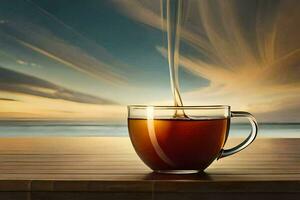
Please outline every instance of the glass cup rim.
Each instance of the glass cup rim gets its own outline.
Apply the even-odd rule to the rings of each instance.
[[[173,106],[155,105],[128,105],[127,108],[130,109],[145,109],[149,108],[158,109],[226,109],[230,110],[230,106],[228,105],[210,105],[192,106]]]

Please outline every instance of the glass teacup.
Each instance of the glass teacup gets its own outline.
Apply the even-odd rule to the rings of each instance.
[[[201,172],[205,169],[216,159],[222,158],[236,153],[245,148],[253,142],[256,137],[258,128],[256,120],[250,113],[241,111],[231,111],[229,106],[224,105],[212,106],[185,106],[181,107],[169,106],[139,106],[133,105],[128,107],[128,126],[130,138],[136,152],[146,165],[156,172],[165,173],[173,173],[180,174]],[[244,117],[248,119],[252,127],[250,134],[241,144],[229,149],[223,149],[229,133],[231,117]],[[179,111],[185,112],[185,116],[178,117],[173,114]]]

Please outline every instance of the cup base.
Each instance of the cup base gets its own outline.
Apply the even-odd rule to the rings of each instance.
[[[193,174],[201,172],[200,170],[154,170],[155,173],[168,174]]]

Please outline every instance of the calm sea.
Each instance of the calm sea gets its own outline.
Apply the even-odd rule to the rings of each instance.
[[[69,123],[29,122],[0,122],[0,137],[26,137],[39,136],[37,137],[46,136],[65,136],[76,137],[81,136],[90,137],[99,136],[122,137],[128,137],[128,130],[126,125],[107,125],[95,124]],[[259,124],[259,130],[258,137],[264,137],[287,138],[300,138],[300,123],[291,123],[293,124],[285,123],[267,123],[265,124]],[[230,137],[245,137],[250,130],[250,126],[247,124],[232,124],[230,131]]]

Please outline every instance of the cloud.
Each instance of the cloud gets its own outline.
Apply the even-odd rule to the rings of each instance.
[[[9,22],[6,20],[0,19],[0,24],[5,24]]]
[[[23,66],[29,66],[34,67],[41,68],[43,67],[33,62],[29,62],[24,60],[18,59],[16,59],[16,63]]]
[[[18,100],[10,98],[0,98],[0,101],[12,101],[10,102],[18,101]]]
[[[17,63],[21,65],[28,65],[28,63],[22,60],[16,60]]]
[[[95,104],[104,105],[117,104],[110,100],[102,98],[92,95],[86,94],[65,88],[45,80],[32,76],[21,73],[0,67],[0,91],[30,95],[48,98],[51,99],[58,99],[62,100],[75,102],[89,104]]]
[[[11,46],[5,50],[10,50],[16,47],[11,47],[13,41],[26,48],[34,52],[44,56],[48,60],[55,62],[89,76],[110,85],[128,85],[125,69],[127,68],[126,64],[119,61],[109,53],[106,49],[99,45],[94,41],[86,37],[54,16],[31,1],[26,1],[22,6],[29,10],[15,15],[6,14],[7,23],[0,24],[0,40]],[[21,48],[17,47],[18,52]],[[10,54],[14,54],[17,52],[13,52]]]

